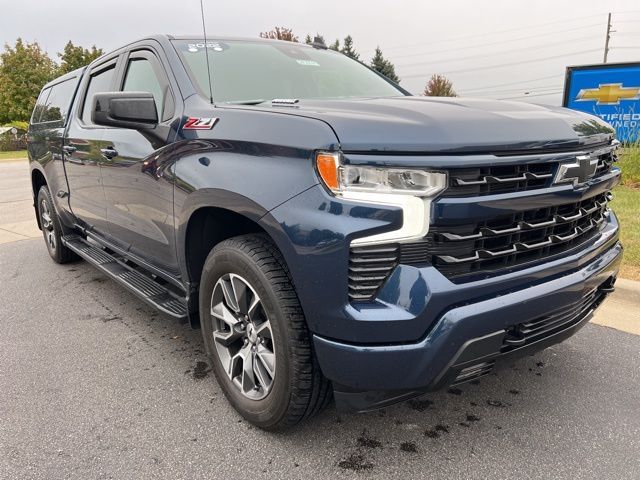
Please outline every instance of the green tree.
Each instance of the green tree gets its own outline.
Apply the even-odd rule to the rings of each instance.
[[[0,126],[7,127],[13,127],[18,129],[27,130],[28,128],[29,122],[23,121],[11,121],[13,122],[4,123],[6,124]]]
[[[272,30],[267,32],[262,32],[258,35],[262,38],[282,40],[286,41],[295,42],[299,41],[298,37],[293,33],[292,29],[284,27],[276,27]]]
[[[316,33],[314,37],[313,37],[309,34],[306,35],[305,40],[305,44],[312,45],[317,37],[319,40],[321,44],[325,44],[325,40],[323,35]],[[333,46],[329,46],[328,48],[333,48]]]
[[[453,97],[457,97],[457,93],[454,91],[452,82],[444,76],[437,74],[433,74],[427,83],[423,92],[423,95],[428,96]]]
[[[27,43],[18,38],[14,47],[5,44],[4,52],[0,54],[0,123],[12,121],[28,121],[39,93],[43,85],[54,78],[56,74],[56,65],[37,43]]]
[[[336,51],[340,51],[340,44],[339,39],[336,39],[334,43],[329,46],[328,48]]]
[[[75,46],[70,40],[65,46],[63,52],[57,54],[61,62],[59,69],[59,74],[61,75],[72,71],[76,69],[87,65],[103,54],[103,50],[98,48],[94,45],[89,49],[84,48],[81,46]]]
[[[396,75],[394,65],[390,61],[385,59],[380,48],[376,47],[374,56],[371,61],[371,68],[388,78],[390,80],[396,83],[400,83],[400,78]]]
[[[359,54],[354,50],[353,45],[353,40],[351,36],[347,35],[344,39],[343,46],[340,50],[342,53],[356,60],[359,60]]]

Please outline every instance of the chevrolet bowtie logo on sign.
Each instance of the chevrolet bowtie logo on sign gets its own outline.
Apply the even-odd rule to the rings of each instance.
[[[612,83],[610,84],[600,84],[598,88],[581,89],[576,97],[576,101],[597,101],[597,105],[619,105],[621,100],[636,100],[640,99],[640,87],[624,87],[622,83]]]
[[[632,143],[640,139],[640,61],[623,63],[574,66],[567,67],[563,97],[563,106],[598,117],[615,129],[617,138],[623,143],[627,142]],[[607,127],[604,123],[598,122],[592,118],[585,117],[582,122],[576,122],[574,128],[578,135],[585,136],[598,130],[602,135]]]
[[[598,162],[598,158],[593,158],[588,155],[576,157],[576,161],[571,163],[560,164],[554,180],[554,184],[568,183],[571,182],[575,187],[585,183],[596,174]]]

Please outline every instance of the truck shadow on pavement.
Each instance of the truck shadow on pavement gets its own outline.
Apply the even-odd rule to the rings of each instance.
[[[405,470],[410,478],[428,469],[434,476],[464,474],[461,465],[472,465],[491,458],[504,466],[526,461],[529,449],[560,448],[554,443],[549,447],[549,432],[578,427],[587,417],[570,417],[571,412],[586,408],[592,412],[598,409],[599,399],[589,399],[579,394],[581,386],[589,385],[596,362],[581,345],[583,337],[602,327],[588,326],[577,336],[565,343],[505,366],[489,376],[464,385],[425,395],[401,404],[367,414],[345,415],[337,413],[333,404],[322,414],[287,432],[275,434],[262,431],[245,422],[227,403],[210,370],[200,332],[161,315],[82,262],[50,268],[64,289],[72,286],[73,295],[68,296],[70,321],[76,321],[79,337],[98,336],[110,346],[109,358],[86,358],[84,368],[98,370],[115,394],[121,436],[113,440],[131,449],[139,449],[140,437],[154,431],[154,445],[145,447],[143,454],[149,459],[148,472],[158,474],[167,467],[166,446],[188,452],[189,461],[205,465],[223,461],[241,464],[241,458],[259,448],[261,452],[249,469],[259,478],[307,478],[312,470],[316,476],[388,475]],[[91,428],[98,431],[106,430],[111,417],[106,415]],[[73,308],[83,302],[89,302],[88,308]],[[100,398],[94,408],[101,409]],[[165,424],[172,428],[165,433]]]

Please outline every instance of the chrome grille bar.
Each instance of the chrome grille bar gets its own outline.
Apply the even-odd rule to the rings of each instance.
[[[436,235],[443,240],[445,246],[438,246],[438,253],[434,257],[440,262],[447,264],[460,264],[479,261],[486,259],[505,257],[513,254],[538,250],[554,245],[567,243],[597,229],[605,220],[608,215],[607,203],[612,196],[607,192],[587,200],[588,204],[578,203],[573,207],[578,213],[561,215],[556,213],[549,220],[543,219],[538,222],[529,222],[520,220],[513,226],[507,226],[503,228],[496,228],[480,227],[478,231],[468,234],[462,234],[450,232],[438,232]],[[454,250],[456,245],[462,245],[466,240],[475,242],[485,239],[500,238],[511,239],[514,233],[518,235],[512,244],[501,248],[476,248],[472,250],[471,255],[449,254],[443,252],[449,243]],[[519,235],[527,234],[536,236],[536,230],[542,234],[539,238],[533,238],[529,240],[519,239]]]

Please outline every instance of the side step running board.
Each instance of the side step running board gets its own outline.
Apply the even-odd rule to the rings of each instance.
[[[186,301],[170,293],[168,289],[159,283],[135,270],[119,262],[116,258],[100,248],[93,245],[77,235],[62,236],[62,243],[85,260],[155,308],[172,317],[179,319],[187,318],[188,314]]]

